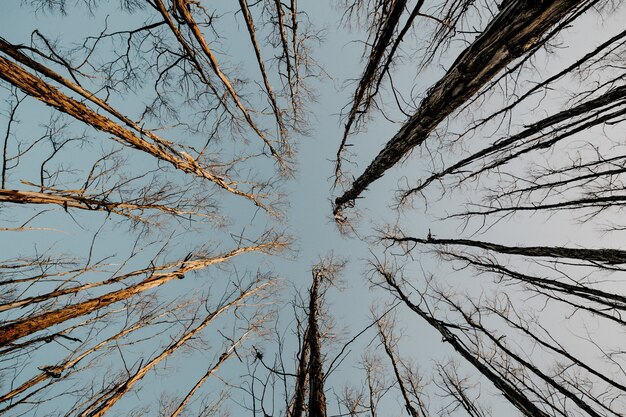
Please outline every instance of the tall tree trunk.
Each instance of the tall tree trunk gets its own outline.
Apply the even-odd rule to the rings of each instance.
[[[240,248],[218,257],[189,261],[175,271],[171,272],[154,274],[148,278],[132,286],[85,301],[32,317],[19,320],[7,325],[0,327],[0,346],[4,346],[13,342],[18,339],[68,320],[88,314],[106,307],[114,303],[125,300],[135,295],[160,286],[169,281],[181,277],[188,272],[202,269],[211,265],[227,261],[233,257],[246,252],[268,249],[268,244]]]
[[[586,261],[591,263],[622,264],[626,263],[626,251],[617,249],[609,249],[605,248],[599,249],[575,248],[542,246],[507,246],[494,243],[467,239],[440,239],[432,237],[428,237],[424,239],[420,238],[400,236],[389,236],[384,239],[399,243],[409,243],[433,245],[456,245],[473,247],[500,253],[505,254],[535,257],[562,258]]]
[[[301,343],[298,367],[296,374],[296,380],[292,404],[290,406],[289,416],[294,417],[302,417],[304,409],[304,404],[306,392],[306,388],[308,364],[309,344],[309,330],[307,326],[303,336]]]
[[[161,146],[155,145],[142,138],[108,118],[94,111],[81,102],[75,100],[58,90],[41,79],[26,71],[18,65],[0,56],[0,79],[3,79],[21,90],[26,94],[103,132],[111,134],[120,142],[147,153],[171,164],[176,168],[190,174],[209,180],[225,190],[253,201],[258,206],[272,213],[272,210],[266,206],[254,195],[235,188],[233,183],[201,166],[195,159],[183,152],[172,152]]]
[[[245,299],[271,284],[267,282],[254,288],[241,293],[237,298],[226,304],[210,314],[197,326],[193,329],[186,332],[178,339],[164,350],[156,357],[139,369],[130,377],[107,392],[97,399],[80,414],[80,417],[101,417],[139,381],[153,368],[168,357],[173,353],[210,324],[214,319],[229,308],[238,304]]]
[[[542,41],[544,35],[578,6],[584,4],[586,0],[529,1],[525,0],[512,0],[507,2],[487,26],[481,35],[464,51],[460,55],[447,72],[428,92],[417,111],[385,146],[361,175],[353,183],[351,187],[335,200],[334,214],[341,219],[341,209],[353,202],[372,183],[378,179],[416,146],[420,145],[439,124],[482,88],[490,80],[516,58],[520,57]]]
[[[309,308],[308,335],[310,351],[309,376],[309,396],[308,413],[309,417],[326,417],[326,401],[324,391],[324,374],[322,366],[320,337],[318,325],[319,289],[320,283],[324,276],[321,272],[313,270],[314,280],[310,291]]]

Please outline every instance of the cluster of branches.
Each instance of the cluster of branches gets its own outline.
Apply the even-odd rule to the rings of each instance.
[[[342,1],[344,22],[354,22],[365,30],[365,64],[347,109],[335,165],[336,185],[347,178],[342,171],[350,136],[360,131],[375,108],[390,119],[383,92],[387,88],[406,121],[365,169],[334,201],[333,213],[340,226],[350,221],[346,213],[373,183],[419,147],[429,155],[431,171],[397,192],[399,206],[423,196],[437,183],[454,196],[463,196],[465,183],[475,186],[465,210],[455,207],[442,221],[461,220],[460,236],[408,233],[412,226],[392,225],[379,241],[386,257],[372,260],[371,284],[396,301],[373,310],[371,321],[344,341],[336,334],[326,300],[328,289],[337,285],[341,262],[326,260],[313,268],[309,291],[292,303],[294,321],[285,326],[283,309],[271,316],[266,305],[276,299],[275,274],[248,271],[255,254],[273,255],[290,246],[287,238],[269,228],[240,235],[232,228],[256,229],[258,210],[274,225],[281,217],[281,186],[294,170],[294,135],[306,132],[307,81],[317,70],[307,48],[317,38],[296,0],[269,0],[212,6],[185,0],[121,1],[122,20],[103,19],[100,33],[79,39],[57,39],[36,28],[28,40],[0,36],[0,77],[4,100],[0,197],[1,233],[21,240],[0,263],[0,412],[101,416],[113,409],[133,415],[219,414],[228,391],[243,393],[240,407],[254,416],[327,416],[332,392],[340,415],[388,415],[390,400],[412,417],[461,413],[483,417],[493,412],[484,402],[489,395],[525,416],[621,416],[626,408],[623,342],[607,336],[623,334],[625,297],[622,285],[626,251],[606,244],[597,249],[581,239],[577,245],[513,244],[462,236],[475,218],[485,233],[514,215],[576,213],[578,222],[595,227],[602,219],[614,234],[624,229],[623,221],[610,216],[624,205],[624,150],[620,136],[626,101],[623,66],[626,32],[616,33],[547,76],[525,82],[537,60],[546,58],[566,30],[590,15],[618,10],[610,0],[500,1]],[[400,64],[413,34],[418,74],[440,63],[448,68],[417,103],[401,94],[391,75]],[[206,364],[187,373],[191,381],[169,396],[163,394],[157,411],[147,399],[134,407],[128,396],[165,370],[191,362]],[[401,322],[435,337],[445,358],[435,360],[430,373],[404,347],[410,336],[401,331]],[[254,65],[240,70],[224,49],[231,17],[243,28]],[[337,392],[329,379],[357,345],[361,350],[361,381]],[[212,378],[227,361],[245,376],[245,384]],[[563,110],[534,111],[563,90],[573,90]],[[37,0],[28,6],[51,13],[69,13],[64,1]],[[41,253],[46,233],[72,233],[68,248],[54,241]],[[439,271],[423,280],[418,271],[434,253]],[[83,11],[103,16],[93,1],[83,1]],[[248,350],[241,346],[254,335],[263,336]],[[445,60],[458,44],[464,45],[450,64]],[[33,236],[28,252],[22,248],[23,236]],[[38,124],[21,120],[37,113]],[[505,103],[492,107],[500,91]],[[374,331],[365,347],[357,344]]]
[[[417,108],[394,137],[385,146],[361,175],[357,177],[344,193],[335,199],[333,212],[338,220],[343,219],[342,211],[345,207],[353,205],[355,200],[375,181],[396,164],[414,148],[424,143],[432,132],[449,116],[489,88],[493,88],[493,80],[513,74],[517,67],[539,50],[565,27],[578,17],[596,5],[597,1],[574,1],[531,3],[520,1],[503,2],[498,11],[484,29],[468,47],[460,53],[454,62],[439,81],[429,89]]]
[[[333,326],[331,318],[326,309],[326,292],[332,287],[337,287],[340,283],[339,275],[344,265],[331,256],[312,267],[312,282],[305,297],[298,293],[291,304],[294,318],[285,330],[278,316],[273,333],[268,340],[272,349],[265,351],[261,348],[254,347],[255,354],[248,366],[248,380],[241,388],[244,393],[245,408],[253,415],[281,415],[293,417],[312,416],[328,416],[325,382],[335,362],[326,360],[327,350],[333,339],[331,335]],[[286,332],[294,332],[297,349],[292,358],[288,358],[292,345],[285,337]]]
[[[341,289],[342,281],[339,276],[345,265],[331,256],[316,264],[312,270],[312,282],[304,295],[298,292],[291,304],[293,318],[287,326],[278,322],[285,317],[278,317],[273,332],[269,335],[264,347],[254,347],[254,357],[248,365],[247,380],[240,389],[243,393],[241,404],[252,415],[269,416],[325,416],[329,415],[374,416],[397,412],[415,417],[451,413],[461,405],[480,416],[488,415],[470,394],[467,378],[461,376],[456,363],[437,364],[438,378],[427,379],[417,363],[398,352],[405,336],[400,329],[398,314],[399,302],[372,309],[371,316],[360,329],[350,325],[346,335],[337,329],[337,324],[330,313],[327,291],[332,288]],[[360,369],[350,371],[349,380],[340,391],[333,377],[348,363],[354,363],[350,357],[356,352],[362,352],[355,365]],[[443,390],[436,395],[451,399],[444,407],[437,409],[438,405],[430,403],[427,385],[435,384]]]
[[[64,1],[41,1],[21,5],[26,14],[36,11],[53,20],[67,14],[76,19],[89,19],[96,32],[80,37],[79,32],[63,33],[61,37],[42,27],[34,27],[24,40],[9,32],[0,34],[0,84],[3,106],[0,208],[3,248],[0,263],[0,413],[101,416],[114,408],[135,415],[211,414],[220,410],[226,394],[212,397],[210,385],[225,389],[211,378],[228,359],[239,356],[237,348],[263,331],[268,315],[268,296],[276,292],[276,276],[255,266],[258,255],[273,256],[288,248],[290,239],[274,231],[282,217],[281,182],[293,172],[297,137],[307,129],[306,104],[311,97],[307,81],[318,71],[308,52],[317,35],[296,3],[239,1],[239,5],[209,5],[181,0],[124,1],[108,6],[85,1],[68,8]],[[165,369],[169,373],[188,360],[210,363],[194,383],[169,388],[174,395],[155,409],[152,397],[138,403],[127,398]],[[223,47],[221,31],[231,17],[247,29],[249,54],[257,65],[243,70]],[[258,210],[266,214],[267,225],[243,234]]]
[[[619,273],[626,259],[624,251],[613,249],[586,249],[580,248],[506,246],[490,242],[466,239],[415,238],[397,234],[386,234],[383,239],[389,246],[402,248],[404,254],[418,251],[419,247],[432,247],[442,259],[455,263],[467,280],[482,280],[481,275],[492,275],[497,285],[507,287],[491,296],[481,293],[477,299],[434,284],[434,279],[427,280],[426,288],[415,294],[414,279],[406,277],[403,271],[386,262],[376,262],[375,271],[403,303],[440,333],[456,352],[486,378],[524,415],[619,415],[624,408],[624,375],[620,365],[622,351],[603,340],[604,335],[591,333],[581,334],[576,327],[579,322],[587,323],[590,317],[601,322],[600,332],[617,331],[624,323],[621,317],[625,297],[615,286],[606,284],[603,274]],[[556,325],[577,333],[577,340],[573,341],[554,327],[546,317],[556,313],[569,319]],[[516,296],[515,288],[532,295],[533,303],[525,302]],[[531,264],[523,266],[510,259],[503,259],[503,255],[513,255]],[[576,349],[582,344],[589,344],[589,351]]]
[[[557,44],[567,44],[566,30],[591,15],[606,17],[620,6],[607,1],[567,1],[529,2],[512,0],[489,6],[470,2],[440,2],[432,9],[440,12],[455,3],[459,16],[472,10],[482,17],[473,22],[475,38],[469,39],[454,18],[439,19],[440,25],[450,25],[449,39],[466,39],[466,44],[442,75],[407,115],[407,120],[366,168],[334,201],[333,214],[340,227],[350,222],[347,212],[371,185],[413,152],[423,159],[412,163],[427,172],[402,179],[392,210],[410,210],[409,203],[427,202],[418,220],[404,226],[399,219],[379,239],[385,257],[374,257],[372,283],[390,294],[420,321],[401,320],[412,327],[438,333],[452,362],[436,362],[437,375],[426,381],[410,371],[410,358],[403,359],[393,347],[402,337],[384,339],[386,356],[396,359],[393,381],[370,377],[380,366],[380,357],[366,359],[369,391],[349,391],[350,415],[381,413],[376,410],[385,391],[399,386],[409,415],[448,415],[459,410],[471,416],[490,415],[489,408],[481,405],[488,392],[498,393],[505,403],[527,416],[619,416],[626,411],[624,361],[622,349],[625,253],[616,238],[625,227],[620,215],[624,202],[624,153],[621,139],[624,119],[624,32],[600,34],[589,51],[574,47],[575,59],[561,62]],[[436,20],[421,2],[357,2],[346,4],[347,16],[361,14],[367,34],[366,63],[350,105],[336,160],[336,180],[341,179],[347,138],[381,97],[382,78],[391,78],[390,66],[413,19]],[[565,224],[574,217],[580,231],[561,229],[563,235],[533,234],[528,244],[498,242],[520,242],[530,238],[520,225],[532,216]],[[455,53],[450,43],[429,35],[417,40]],[[585,234],[599,229],[616,237],[593,245]],[[439,228],[460,233],[445,238],[435,234]],[[432,191],[439,183],[443,196],[433,203]],[[423,52],[420,70],[424,69],[433,55]],[[470,383],[458,371],[481,376]],[[390,83],[391,93],[400,98],[402,88]],[[439,388],[437,401],[423,385]],[[493,234],[493,239],[477,239],[474,233]],[[431,260],[437,264],[435,273],[426,273]],[[551,63],[539,72],[542,60]],[[437,220],[428,225],[435,209]],[[558,100],[564,108],[550,105]],[[469,229],[477,221],[478,231]],[[466,208],[457,206],[465,199]]]

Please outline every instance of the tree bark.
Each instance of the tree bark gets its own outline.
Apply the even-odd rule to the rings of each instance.
[[[573,259],[590,262],[599,262],[613,265],[626,263],[626,251],[617,249],[609,249],[605,248],[599,249],[575,248],[542,246],[507,246],[489,242],[465,239],[440,239],[432,237],[428,237],[424,239],[412,237],[392,236],[388,236],[383,239],[399,243],[415,243],[431,245],[457,245],[474,247],[504,254],[516,255],[534,257],[541,257]]]
[[[245,247],[234,250],[220,257],[189,261],[173,272],[155,274],[135,285],[85,301],[32,317],[19,320],[7,325],[0,327],[0,346],[4,346],[13,342],[18,339],[68,320],[88,314],[129,298],[135,295],[160,286],[167,282],[180,277],[189,271],[199,270],[211,265],[224,262],[237,255],[248,252],[267,249],[268,245]]]
[[[207,316],[200,324],[193,329],[186,332],[178,339],[145,365],[139,369],[125,381],[119,384],[94,401],[87,409],[80,413],[80,417],[101,417],[138,382],[153,368],[168,357],[173,353],[210,324],[215,318],[231,307],[237,304],[271,284],[267,282],[254,288],[241,293],[238,297]]]
[[[137,136],[129,130],[123,127],[106,117],[90,109],[86,105],[67,96],[51,85],[26,71],[18,65],[0,56],[0,78],[15,86],[28,95],[99,130],[112,135],[122,143],[143,151],[161,160],[171,163],[175,168],[208,180],[233,194],[247,198],[255,203],[259,207],[271,213],[271,209],[265,205],[254,195],[235,188],[233,183],[226,180],[222,177],[211,172],[200,164],[190,156],[184,153],[174,154]]]
[[[340,218],[342,209],[353,202],[372,183],[378,179],[414,148],[426,140],[429,135],[441,122],[475,94],[491,79],[511,62],[524,54],[541,42],[543,35],[578,6],[586,0],[532,1],[522,0],[513,0],[506,3],[481,34],[457,59],[444,76],[428,92],[417,111],[385,146],[363,173],[353,183],[351,187],[335,200],[334,214]]]
[[[310,354],[309,371],[309,394],[308,415],[311,417],[326,417],[326,401],[324,391],[324,374],[322,365],[320,336],[318,325],[318,315],[319,289],[320,281],[324,278],[322,273],[318,271],[314,271],[314,281],[310,292],[309,309],[308,333]]]

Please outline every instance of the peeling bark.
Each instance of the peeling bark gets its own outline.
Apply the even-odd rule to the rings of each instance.
[[[43,192],[4,189],[0,189],[0,203],[31,204],[51,204],[60,206],[65,209],[72,208],[91,211],[103,211],[120,215],[139,222],[147,222],[147,219],[137,214],[133,214],[134,211],[154,210],[178,216],[191,215],[198,215],[199,213],[181,210],[168,206],[157,204],[135,204],[123,201],[117,202],[107,201],[96,197],[68,191],[64,191],[58,190]]]
[[[42,372],[4,395],[0,396],[0,402],[6,401],[42,382],[56,376],[57,378],[62,377],[64,372],[74,367],[89,355],[97,351],[111,342],[121,339],[127,335],[137,330],[146,327],[149,321],[143,320],[104,340],[71,359],[58,365],[41,367]],[[166,315],[167,311],[155,317],[156,318]]]
[[[145,129],[117,110],[91,92],[63,77],[51,69],[20,52],[22,46],[11,44],[0,37],[0,50],[18,62],[42,74],[69,89],[77,93],[87,100],[95,104],[115,117],[140,134],[148,137],[158,144],[166,148],[171,152],[176,153],[176,150],[172,147],[173,143],[157,136],[154,132]]]

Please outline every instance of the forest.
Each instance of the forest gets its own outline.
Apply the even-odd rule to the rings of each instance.
[[[4,4],[0,22],[0,416],[285,417],[626,416],[626,247],[624,211],[626,200],[626,7],[618,0],[242,0],[218,3],[200,0],[24,0]]]

